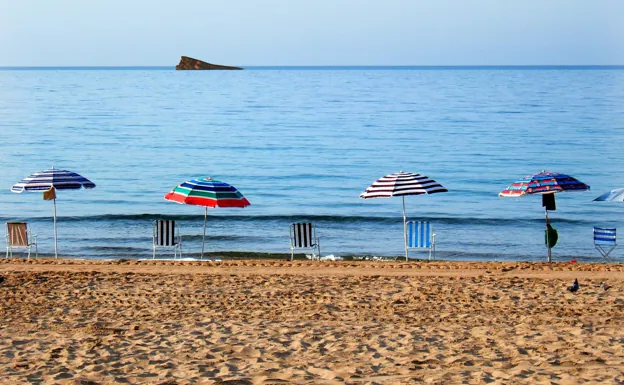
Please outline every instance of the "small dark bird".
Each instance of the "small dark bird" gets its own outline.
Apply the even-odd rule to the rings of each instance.
[[[612,287],[608,285],[604,282],[601,282],[600,285],[601,288],[605,291],[609,290]]]
[[[2,276],[0,276],[0,283],[1,285],[4,281],[6,279]]]
[[[572,285],[568,286],[567,289],[568,291],[573,292],[573,293],[578,291],[579,287],[578,281],[576,278]]]

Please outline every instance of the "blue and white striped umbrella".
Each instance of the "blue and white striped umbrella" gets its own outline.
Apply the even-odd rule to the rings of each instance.
[[[85,188],[87,189],[94,188],[95,184],[86,178],[74,172],[52,168],[50,169],[35,173],[23,179],[18,183],[11,187],[11,191],[15,193],[21,193],[24,191],[33,192],[39,192],[48,190],[53,186],[56,190],[75,189]]]
[[[52,168],[31,175],[23,179],[18,183],[11,187],[11,191],[15,193],[21,193],[25,191],[30,192],[44,192],[53,188],[56,190],[74,190],[83,188],[88,189],[94,188],[95,184],[86,178],[76,173],[70,171]],[[54,203],[54,235],[55,257],[58,258],[57,243],[56,208],[56,197],[54,193],[53,197]]]
[[[595,201],[617,201],[624,202],[624,188],[618,188],[620,189],[615,189],[605,193],[598,197],[593,200]]]

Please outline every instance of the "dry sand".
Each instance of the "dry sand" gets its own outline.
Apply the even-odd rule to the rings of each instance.
[[[323,384],[417,384],[530,384],[624,383],[624,265],[435,262],[431,263],[226,261],[219,264],[202,262],[92,262],[75,260],[0,261],[0,363],[0,383],[5,384]],[[565,289],[577,277],[582,285],[576,294]],[[612,287],[605,291],[599,283],[605,282]]]

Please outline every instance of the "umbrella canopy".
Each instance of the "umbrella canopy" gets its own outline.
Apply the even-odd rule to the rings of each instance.
[[[541,194],[556,193],[566,191],[581,191],[590,190],[589,186],[570,176],[565,174],[548,172],[543,170],[541,172],[533,175],[527,176],[513,183],[500,193],[499,196],[504,197],[517,197],[532,194]]]
[[[249,206],[250,202],[234,187],[224,182],[213,179],[209,178],[199,178],[190,180],[179,185],[164,196],[165,200],[176,202],[182,204],[187,204],[205,207],[205,213],[201,257],[203,258],[205,242],[206,225],[207,219],[208,207],[214,208],[217,207],[236,207],[243,208]]]
[[[615,189],[605,193],[594,199],[594,201],[617,201],[624,202],[624,188],[618,188],[620,189]]]
[[[417,195],[447,192],[449,191],[436,181],[424,175],[400,171],[401,172],[386,175],[372,183],[359,197],[364,199],[377,198],[389,198],[395,196],[401,196],[403,201],[404,242],[406,261],[408,257],[406,222],[405,196],[410,195]]]
[[[360,196],[360,198],[368,199],[371,198],[389,198],[395,196],[417,195],[444,192],[448,192],[448,190],[432,179],[424,175],[406,172],[402,172],[386,175],[372,183]]]
[[[527,176],[513,183],[498,194],[501,197],[519,197],[527,195],[538,194],[543,195],[543,206],[545,207],[546,223],[547,232],[546,233],[546,243],[548,251],[548,262],[552,261],[551,247],[555,244],[548,239],[548,234],[554,231],[549,225],[548,211],[550,206],[553,211],[555,206],[554,199],[554,195],[547,195],[561,192],[570,191],[585,191],[590,189],[590,186],[568,175],[560,173],[550,172],[543,170],[536,174]]]
[[[21,193],[25,191],[30,192],[45,192],[52,189],[57,190],[75,190],[83,188],[88,189],[94,188],[96,185],[86,178],[74,172],[54,168],[35,173],[23,179],[19,182],[11,187],[11,191],[15,193]],[[52,193],[51,198],[54,202],[54,234],[55,258],[58,258],[57,241],[56,210],[56,195]]]
[[[33,192],[31,191],[38,192],[49,190],[52,186],[57,190],[73,189],[72,190],[84,188],[87,189],[94,188],[96,185],[86,178],[74,172],[54,168],[35,173],[23,179],[18,183],[11,187],[11,191],[15,193],[21,193],[24,191]]]

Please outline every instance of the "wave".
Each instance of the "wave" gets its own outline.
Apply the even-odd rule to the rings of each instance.
[[[308,222],[327,224],[395,224],[403,220],[401,216],[344,215],[310,214],[296,215],[292,214],[270,215],[216,215],[210,214],[207,218],[207,222],[277,222],[281,223]],[[151,222],[161,219],[184,221],[204,221],[204,214],[146,214],[108,214],[88,216],[70,216],[58,217],[61,222],[114,222],[118,221],[133,222]],[[544,223],[544,217],[528,218],[488,218],[460,216],[456,217],[439,215],[417,216],[407,220],[431,221],[437,223],[452,225],[491,226],[506,225],[513,226]],[[558,217],[551,222],[556,223],[593,225],[596,220],[579,219]],[[20,217],[19,220],[30,222],[51,222],[53,217]],[[1,223],[17,219],[16,218],[0,217]]]

